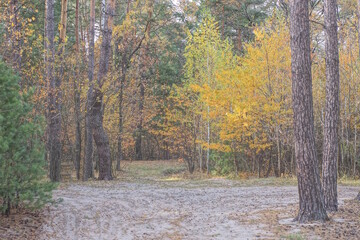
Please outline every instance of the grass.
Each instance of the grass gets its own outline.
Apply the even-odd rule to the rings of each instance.
[[[290,234],[282,238],[285,238],[283,239],[294,240],[303,240],[305,239],[301,234],[295,233],[297,234]]]
[[[188,173],[186,165],[183,161],[173,160],[157,160],[155,161],[122,161],[121,163],[122,171],[118,172],[113,167],[113,173],[115,178],[120,181],[124,181],[148,183],[161,183],[166,185],[172,184],[176,182],[180,184],[186,183],[187,187],[199,187],[203,186],[220,187],[224,187],[224,185],[244,187],[249,186],[297,186],[297,180],[295,176],[286,176],[279,178],[275,177],[259,178],[255,175],[252,175],[248,173],[240,173],[238,177],[233,175],[225,176],[209,175],[196,171],[192,174]],[[360,180],[347,177],[342,177],[338,180],[340,185],[349,186],[360,186]]]

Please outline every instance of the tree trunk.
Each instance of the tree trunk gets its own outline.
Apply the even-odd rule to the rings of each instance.
[[[98,157],[99,161],[99,180],[112,180],[111,164],[110,149],[109,140],[106,132],[103,126],[103,117],[105,105],[104,107],[103,102],[103,94],[101,90],[109,67],[109,61],[111,53],[112,27],[113,23],[113,19],[115,7],[115,0],[109,0],[106,7],[106,13],[103,31],[103,35],[102,39],[100,57],[98,76],[97,84],[91,97],[91,125],[93,133],[93,137],[97,148]]]
[[[360,60],[360,0],[358,0],[357,10],[358,24],[358,46],[359,56],[358,56]]]
[[[210,128],[209,111],[209,106],[207,106],[207,153],[206,157],[207,171],[207,175],[211,174],[210,173]]]
[[[237,47],[239,52],[241,52],[242,48],[242,39],[241,28],[239,27],[237,31]]]
[[[139,122],[137,126],[136,133],[135,150],[136,156],[136,160],[141,160],[143,159],[142,152],[142,140],[143,122],[143,116],[144,100],[145,92],[144,79],[141,79],[140,87],[139,106]]]
[[[91,0],[90,4],[90,8],[89,41],[89,51],[88,70],[89,88],[87,94],[86,112],[85,121],[85,154],[83,170],[83,180],[86,181],[94,176],[93,175],[93,134],[91,121],[91,117],[92,105],[91,101],[93,93],[94,83],[93,84],[94,74],[94,51],[95,29],[95,0]]]
[[[145,82],[147,77],[146,74],[146,64],[150,63],[146,61],[149,59],[149,46],[147,41],[142,54],[141,55],[142,57],[140,67],[141,74],[139,87],[140,87],[139,104],[139,117],[140,117],[136,132],[135,149],[136,158],[137,160],[141,160],[143,159],[142,150],[142,146],[143,124],[143,120],[144,116],[143,116],[145,97]],[[152,17],[152,4],[151,1],[149,5],[148,16],[149,20],[148,25],[145,31],[145,35],[148,41],[150,39],[150,31],[151,27],[150,20]]]
[[[74,80],[74,91],[75,113],[75,123],[76,127],[75,132],[76,136],[75,137],[75,160],[76,176],[78,181],[80,178],[80,172],[81,150],[82,139],[81,126],[81,117],[80,100],[81,102],[80,93],[81,89],[80,78],[80,73],[79,75],[80,70],[78,66],[76,66],[76,76]],[[76,0],[75,21],[75,29],[76,47],[76,55],[77,63],[80,63],[80,53],[79,30],[79,0]]]
[[[277,145],[277,155],[278,165],[278,169],[279,177],[281,177],[281,146],[279,132],[279,126],[277,126],[276,129]]]
[[[325,0],[324,10],[325,30],[326,71],[326,106],[325,111],[324,134],[323,156],[322,171],[322,181],[324,192],[324,201],[326,210],[333,211],[337,211],[338,207],[337,196],[337,168],[338,146],[338,136],[339,114],[339,59],[338,48],[337,25],[337,0]]]
[[[359,53],[358,57],[360,60],[360,0],[358,0],[357,10],[358,24],[358,50],[359,52],[358,55]],[[357,198],[360,202],[360,191],[357,196]]]
[[[48,86],[48,106],[47,119],[48,123],[47,134],[47,149],[49,157],[50,165],[50,177],[51,181],[60,181],[61,152],[61,143],[60,139],[61,135],[61,125],[60,104],[59,100],[60,96],[60,78],[55,78],[54,69],[54,57],[55,53],[54,48],[54,0],[46,0],[46,36],[47,40],[46,49],[46,75]]]
[[[123,94],[124,86],[126,78],[127,65],[128,61],[127,56],[127,49],[124,50],[123,56],[121,60],[121,77],[120,75],[119,80],[120,88],[118,97],[119,103],[119,121],[118,150],[116,169],[118,171],[122,170],[121,169],[121,165],[120,164],[123,159],[122,138],[123,140]],[[129,14],[130,8],[131,0],[127,0],[127,3],[126,14]],[[117,50],[118,52],[119,48],[116,48]]]
[[[318,163],[315,147],[313,106],[312,89],[311,63],[310,52],[310,29],[309,22],[308,1],[300,0],[290,0],[291,8],[290,30],[291,42],[291,56],[293,107],[294,117],[295,154],[298,171],[297,172],[299,197],[299,210],[298,215],[295,220],[301,222],[316,220],[324,221],[328,219],[324,205],[324,198],[321,185],[318,167]]]
[[[12,50],[11,48],[12,54],[12,62],[13,68],[20,77],[21,75],[21,35],[21,23],[19,23],[18,18],[18,12],[19,5],[18,0],[11,0],[10,5],[11,3],[11,15],[12,13],[11,20],[11,26],[12,24],[11,31],[12,35],[11,38],[12,46],[11,44]],[[20,82],[20,86],[22,85]]]
[[[118,149],[118,154],[117,159],[116,170],[119,171],[121,170],[120,162],[123,160],[122,146],[123,126],[123,91],[124,85],[126,78],[126,67],[127,69],[126,62],[126,58],[124,53],[124,56],[122,60],[122,74],[120,78],[120,87],[118,99],[119,99],[119,122]]]

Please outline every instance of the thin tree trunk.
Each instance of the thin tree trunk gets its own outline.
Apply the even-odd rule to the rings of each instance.
[[[83,181],[87,181],[88,179],[93,177],[93,134],[91,121],[91,117],[92,105],[91,100],[93,96],[93,91],[94,85],[93,81],[94,77],[94,52],[95,30],[95,0],[90,0],[90,7],[89,40],[89,51],[88,70],[89,88],[87,94],[86,112],[85,121],[85,154],[83,170]]]
[[[281,146],[279,132],[279,128],[277,125],[276,129],[277,143],[277,153],[278,167],[279,177],[281,177]]]
[[[102,39],[100,57],[97,84],[91,97],[91,125],[93,133],[94,140],[97,148],[98,157],[99,161],[99,180],[112,180],[110,148],[109,141],[107,134],[103,126],[103,118],[105,106],[103,104],[103,93],[101,89],[104,83],[104,79],[108,71],[109,65],[109,61],[111,53],[111,45],[112,35],[113,19],[115,7],[115,0],[109,0],[106,9],[106,13],[103,31],[103,37]]]
[[[119,101],[119,123],[118,148],[118,152],[116,168],[117,171],[120,171],[121,169],[120,163],[123,159],[122,147],[123,129],[123,91],[124,85],[126,78],[126,58],[124,53],[124,56],[122,60],[122,73],[120,81],[120,85],[119,96],[118,95]]]
[[[207,157],[206,161],[207,167],[207,173],[209,176],[210,170],[210,128],[209,111],[209,106],[207,106],[207,153],[206,157]]]
[[[76,138],[75,143],[75,160],[76,176],[79,181],[80,178],[80,171],[81,151],[82,137],[81,128],[81,124],[80,93],[81,89],[80,78],[80,73],[79,75],[80,70],[77,64],[76,69],[76,76],[74,80],[74,91],[75,113],[75,123],[76,127],[75,132],[76,136],[74,137]],[[76,49],[76,56],[77,62],[79,65],[80,61],[80,51],[79,28],[79,0],[76,0],[75,19],[75,27]]]
[[[140,75],[140,81],[139,88],[140,86],[139,105],[139,123],[138,123],[136,132],[135,149],[136,159],[139,160],[143,160],[142,149],[143,124],[144,112],[143,114],[144,109],[145,95],[145,82],[147,77],[146,74],[146,64],[149,64],[149,62],[145,62],[149,59],[149,49],[148,40],[145,45],[143,51],[144,52],[140,55],[142,56],[140,67],[141,74]],[[145,36],[149,41],[150,37],[150,33],[151,25],[148,21],[148,25],[145,31]],[[148,14],[149,22],[152,17],[152,4],[150,0],[149,7]]]
[[[118,150],[116,169],[118,171],[122,170],[121,169],[121,165],[120,164],[123,159],[122,141],[123,137],[123,95],[124,85],[126,80],[127,62],[128,61],[127,56],[127,52],[125,48],[121,62],[121,75],[119,79],[120,87],[118,99],[119,101],[119,121]],[[130,8],[131,0],[127,0],[127,3],[126,14],[129,14]],[[118,48],[116,48],[117,50],[118,52]]]
[[[310,30],[308,6],[308,1],[300,0],[292,0],[290,3],[291,15],[290,22],[291,50],[292,88],[293,100],[294,122],[295,148],[295,154],[298,171],[297,172],[299,196],[299,209],[298,216],[294,219],[300,222],[304,222],[316,220],[324,221],[328,219],[324,205],[324,198],[321,186],[318,164],[315,147],[314,122],[313,109],[312,86],[310,47]]]
[[[326,105],[325,112],[324,137],[322,171],[322,181],[324,192],[324,201],[326,210],[333,211],[337,211],[338,207],[337,196],[337,169],[338,147],[338,136],[339,114],[339,59],[338,48],[337,25],[337,0],[325,0],[325,10],[324,14],[325,24],[325,31],[326,71]]]
[[[135,151],[136,155],[136,160],[141,160],[143,159],[142,152],[142,141],[143,121],[143,115],[144,105],[145,91],[145,87],[144,82],[145,80],[142,76],[141,78],[140,87],[139,106],[139,120],[136,131]],[[143,71],[145,70],[141,70],[139,71]]]
[[[61,135],[61,130],[60,99],[60,78],[56,78],[54,72],[54,57],[55,53],[54,46],[54,0],[46,0],[46,37],[47,41],[46,48],[47,59],[46,64],[46,76],[48,84],[48,106],[47,119],[48,123],[47,134],[48,139],[47,143],[47,147],[50,163],[50,177],[51,181],[60,181],[61,153],[61,143],[60,139]]]
[[[356,173],[357,159],[357,117],[355,117],[355,124],[354,129],[355,127],[354,138],[354,155],[353,170],[353,177],[356,177]]]
[[[18,22],[18,11],[19,5],[18,0],[11,0],[10,5],[11,3],[11,26],[12,24],[11,31],[11,43],[12,50],[11,48],[12,54],[12,64],[15,71],[21,76],[21,43],[20,37],[21,23]],[[20,86],[22,86],[22,83],[20,83]]]
[[[358,56],[360,60],[360,0],[358,0],[357,10],[358,24],[358,46],[359,56]]]

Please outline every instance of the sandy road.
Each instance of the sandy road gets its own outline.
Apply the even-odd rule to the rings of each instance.
[[[208,186],[203,184],[198,186],[185,183],[176,182],[164,184],[154,182],[149,184],[143,183],[118,182],[96,183],[90,185],[74,184],[55,191],[54,198],[62,198],[63,202],[45,211],[46,219],[41,229],[40,239],[160,239],[251,239],[267,237],[271,238],[271,233],[265,231],[262,224],[256,223],[256,217],[249,226],[249,221],[256,212],[266,209],[280,209],[297,202],[297,188],[293,186],[283,186],[279,187],[261,186],[239,187],[230,180],[219,180],[215,186],[210,181]],[[350,187],[339,187],[340,205],[343,199],[354,198],[359,188]]]

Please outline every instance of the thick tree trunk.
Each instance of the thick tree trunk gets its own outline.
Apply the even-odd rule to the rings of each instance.
[[[358,57],[360,60],[360,0],[358,0],[357,10],[358,24],[358,50],[359,52],[358,55],[359,53]],[[360,191],[357,196],[357,198],[360,202]]]
[[[311,63],[310,52],[310,32],[308,6],[308,1],[302,0],[291,0],[291,15],[290,24],[291,46],[292,91],[293,97],[294,124],[295,146],[295,154],[298,172],[297,170],[299,197],[299,211],[298,216],[294,219],[300,222],[305,222],[315,220],[319,220],[324,221],[328,219],[324,205],[324,198],[321,185],[318,167],[318,163],[315,147],[313,106],[312,89]]]
[[[50,177],[51,181],[60,181],[61,153],[61,126],[60,103],[60,78],[56,78],[54,72],[54,57],[55,53],[54,46],[54,0],[46,0],[46,36],[47,40],[46,49],[46,75],[48,86],[48,103],[47,122],[48,126],[47,131],[47,148],[49,157],[50,165]]]
[[[109,61],[111,53],[112,27],[113,23],[113,19],[115,7],[115,0],[109,0],[106,7],[106,13],[103,31],[103,36],[101,45],[101,49],[99,67],[97,84],[91,97],[91,124],[93,132],[93,136],[96,144],[99,161],[99,180],[112,180],[110,149],[109,140],[106,132],[103,126],[103,117],[105,105],[104,107],[103,102],[103,94],[101,90],[109,67]]]
[[[86,112],[85,121],[85,154],[83,170],[83,181],[87,181],[88,179],[93,177],[93,134],[91,120],[92,103],[91,103],[93,92],[94,85],[93,81],[94,77],[94,52],[95,30],[95,0],[91,0],[90,4],[90,8],[89,41],[89,51],[88,70],[89,88],[87,94]]]
[[[338,207],[337,196],[337,169],[338,147],[338,136],[339,114],[339,59],[338,48],[337,25],[337,0],[325,0],[324,12],[325,28],[326,73],[326,105],[325,112],[324,135],[323,155],[322,172],[322,181],[324,192],[324,201],[326,210],[333,211],[337,211]]]

